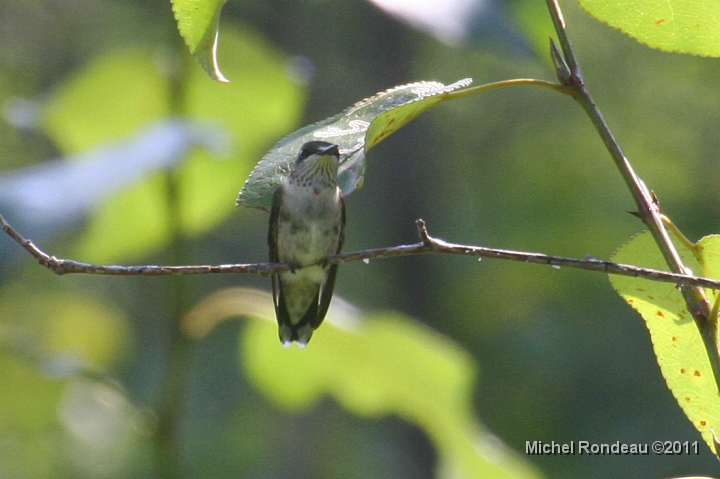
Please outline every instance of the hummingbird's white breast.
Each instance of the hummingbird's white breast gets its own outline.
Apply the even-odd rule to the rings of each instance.
[[[312,186],[302,186],[286,182],[283,186],[283,200],[279,213],[277,250],[280,261],[294,264],[300,267],[317,263],[326,257],[337,252],[341,225],[341,208],[340,191],[338,187],[331,188]],[[320,284],[323,279],[323,273],[322,268],[318,268],[317,275]]]

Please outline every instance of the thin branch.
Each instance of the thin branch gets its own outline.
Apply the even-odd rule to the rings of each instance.
[[[263,263],[253,264],[204,265],[178,266],[141,265],[135,266],[105,265],[98,265],[72,260],[59,258],[49,255],[37,247],[32,241],[25,238],[21,235],[0,215],[0,224],[4,232],[22,247],[43,266],[60,275],[76,273],[87,274],[142,276],[160,276],[184,274],[238,273],[248,273],[268,276],[274,272],[290,269],[289,265],[283,265],[285,268],[277,268],[277,265]]]
[[[567,33],[564,20],[557,0],[547,0],[548,7],[562,48],[565,62],[570,74],[566,79],[564,74],[559,78],[567,88],[572,89],[573,96],[585,110],[599,134],[629,188],[638,208],[638,215],[648,227],[656,240],[670,268],[675,272],[682,273],[687,272],[677,251],[669,237],[663,223],[658,201],[655,195],[649,191],[644,183],[635,172],[609,127],[603,115],[595,103],[587,88]],[[702,295],[694,291],[687,297],[694,306],[691,310],[709,312],[708,303]]]
[[[557,49],[551,51],[556,64],[559,79],[562,84],[572,90],[572,96],[583,107],[612,157],[624,180],[638,208],[637,214],[647,226],[671,271],[682,274],[690,273],[689,269],[685,267],[677,250],[672,242],[663,222],[659,201],[654,193],[648,189],[644,182],[638,177],[611,131],[604,117],[592,98],[587,88],[567,32],[565,23],[558,0],[545,0],[562,49],[562,59],[558,54]],[[710,316],[711,306],[702,288],[695,284],[685,283],[680,289],[686,304],[703,338],[712,366],[717,385],[720,391],[720,355],[717,345],[717,321]],[[563,60],[560,65],[557,60]]]
[[[430,236],[423,220],[419,218],[416,222],[420,243],[364,250],[333,255],[326,258],[324,264],[337,264],[355,261],[427,254],[449,254],[498,259],[553,266],[557,268],[565,267],[631,277],[639,277],[655,281],[672,283],[680,285],[696,285],[720,290],[720,280],[668,272],[602,260],[589,256],[585,259],[570,258],[536,253],[457,244],[452,243]],[[132,266],[108,265],[98,265],[59,258],[47,254],[21,235],[0,216],[0,224],[5,232],[41,264],[58,275],[77,273],[91,274],[138,276],[161,276],[187,274],[211,274],[215,273],[236,274],[253,274],[268,276],[274,273],[291,270],[291,265],[284,263],[265,263],[175,266],[144,265]]]

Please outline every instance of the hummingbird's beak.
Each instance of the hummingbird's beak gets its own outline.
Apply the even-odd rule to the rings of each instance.
[[[331,144],[319,152],[323,155],[332,155],[336,157],[337,158],[339,158],[339,153],[338,146],[334,144]]]

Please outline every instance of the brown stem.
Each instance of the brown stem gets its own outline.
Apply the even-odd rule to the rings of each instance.
[[[701,286],[720,290],[720,280],[645,268],[602,260],[589,256],[584,259],[571,258],[535,253],[450,243],[429,235],[424,221],[420,219],[416,222],[420,243],[402,245],[343,253],[330,256],[324,260],[325,264],[342,263],[354,261],[425,254],[449,254],[498,259],[579,269],[632,277],[639,277],[651,280],[676,284]],[[291,265],[284,263],[267,263],[177,266],[145,265],[128,266],[114,265],[98,265],[59,258],[48,255],[22,236],[0,216],[0,224],[5,232],[25,249],[42,265],[59,275],[78,273],[86,274],[162,276],[186,274],[255,274],[265,276],[278,272],[291,270]]]
[[[547,5],[561,46],[563,65],[558,65],[557,51],[553,52],[560,82],[572,91],[573,98],[583,107],[608,150],[622,176],[637,206],[637,215],[649,229],[665,260],[672,272],[682,274],[690,274],[689,270],[685,267],[677,250],[672,242],[663,222],[659,201],[654,193],[648,189],[643,181],[638,177],[611,131],[601,112],[592,98],[587,88],[578,62],[568,36],[558,0],[546,0]],[[717,321],[710,317],[711,306],[702,288],[696,284],[683,283],[680,288],[688,310],[692,315],[704,341],[712,366],[717,385],[720,391],[720,358],[716,344],[717,330]],[[570,72],[565,72],[560,74],[566,67]]]

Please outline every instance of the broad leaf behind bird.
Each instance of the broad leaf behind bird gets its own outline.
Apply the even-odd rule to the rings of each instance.
[[[270,217],[268,240],[270,262],[286,262],[293,266],[293,270],[274,274],[272,278],[274,306],[279,327],[280,340],[287,348],[295,340],[303,348],[325,317],[332,297],[338,264],[323,266],[317,264],[328,256],[340,252],[344,240],[345,212],[344,201],[337,183],[339,152],[337,145],[322,141],[311,141],[303,144],[289,175],[275,191]]]

